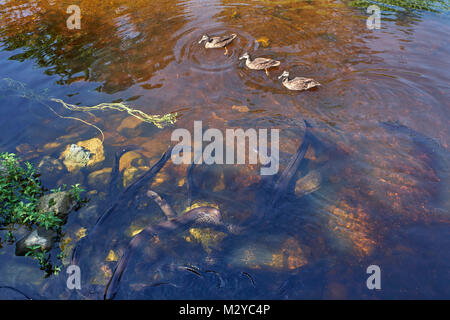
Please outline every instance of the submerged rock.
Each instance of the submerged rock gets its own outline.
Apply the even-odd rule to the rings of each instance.
[[[239,267],[247,267],[253,269],[259,269],[266,268],[282,270],[293,270],[302,267],[308,263],[308,256],[311,254],[309,248],[300,244],[297,239],[290,237],[285,240],[281,243],[272,243],[256,242],[247,244],[231,253],[230,264]]]
[[[23,256],[30,251],[29,247],[34,247],[38,245],[41,247],[41,250],[46,251],[50,250],[55,242],[57,236],[56,232],[52,230],[48,230],[44,228],[39,228],[32,231],[26,236],[17,242],[15,252],[16,256]]]
[[[270,41],[268,37],[264,36],[263,36],[259,38],[254,41],[259,44],[261,47],[265,48],[270,46]]]
[[[69,192],[65,191],[63,192],[59,192],[46,195],[40,198],[38,205],[38,209],[44,212],[51,212],[51,211],[55,212],[58,216],[63,217],[67,216],[73,209],[75,205],[75,201],[72,198]]]
[[[90,186],[108,185],[109,184],[111,180],[111,176],[112,168],[103,168],[103,169],[90,173],[88,177],[88,182]]]
[[[132,167],[132,163],[135,162],[139,165],[143,165],[144,163],[142,157],[142,155],[137,152],[133,151],[130,151],[122,155],[119,162],[119,171],[121,172],[126,169]]]
[[[226,234],[222,232],[213,230],[210,228],[190,228],[189,231],[189,235],[184,237],[187,242],[191,242],[195,241],[201,244],[205,251],[209,254],[212,252],[212,248],[217,247],[222,240],[226,237]]]
[[[125,188],[128,186],[139,177],[151,168],[146,166],[137,167],[139,168],[133,167],[132,166],[124,170],[123,177],[123,187]]]
[[[295,194],[299,197],[301,197],[312,193],[316,191],[320,188],[321,180],[321,175],[319,171],[313,170],[303,177],[299,178],[296,183],[295,188]]]
[[[74,144],[73,144],[63,153],[64,157],[64,163],[69,171],[73,171],[78,169],[81,168],[86,167],[90,159],[90,151],[83,148]]]
[[[45,156],[40,162],[38,165],[39,172],[40,172],[42,177],[48,180],[52,180],[56,178],[63,171],[64,167],[60,160],[53,158],[49,156]]]
[[[74,171],[87,166],[92,166],[105,160],[103,145],[101,141],[97,137],[89,140],[79,142],[66,147],[66,148],[61,155],[60,159],[64,159],[63,161],[67,168],[69,172]]]

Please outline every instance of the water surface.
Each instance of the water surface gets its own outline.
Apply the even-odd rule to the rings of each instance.
[[[169,146],[171,133],[177,128],[193,129],[193,121],[202,120],[204,128],[280,128],[280,165],[282,171],[303,140],[306,119],[316,140],[284,197],[271,214],[243,234],[218,234],[213,230],[192,229],[149,242],[136,251],[123,277],[117,298],[161,299],[232,298],[250,299],[353,298],[450,298],[448,284],[450,279],[449,124],[449,14],[444,9],[436,12],[401,9],[383,12],[380,30],[368,30],[366,11],[339,1],[217,1],[196,0],[126,1],[77,1],[82,11],[81,30],[66,29],[68,1],[6,1],[0,1],[0,76],[26,84],[28,98],[3,90],[0,102],[0,152],[13,152],[37,165],[47,156],[57,159],[68,144],[101,136],[98,130],[82,122],[61,117],[77,117],[98,127],[104,132],[105,161],[76,173],[60,169],[41,176],[48,189],[64,183],[80,183],[88,190],[90,201],[86,207],[70,215],[61,244],[69,253],[80,237],[80,228],[88,233],[116,195],[108,193],[108,185],[88,178],[91,173],[112,167],[115,152],[130,144],[141,147],[135,160],[128,165],[139,174],[155,163]],[[14,256],[14,246],[4,243],[0,253],[0,286],[12,286],[35,298],[68,299],[99,298],[115,266],[115,259],[107,259],[111,250],[120,257],[135,231],[165,219],[160,209],[146,197],[144,187],[109,218],[94,239],[89,239],[80,256],[84,292],[72,293],[65,287],[66,273],[45,278],[34,260]],[[206,201],[218,205],[226,222],[240,225],[254,218],[254,209],[262,199],[258,198],[259,168],[251,165],[197,166],[194,176],[196,201]],[[52,97],[83,106],[122,101],[149,114],[179,113],[177,123],[163,129],[137,121],[126,113],[114,111],[72,112],[47,99]],[[161,194],[180,215],[187,205],[186,167],[168,162],[149,188]],[[287,91],[276,78],[285,69],[293,75],[313,78],[323,84],[319,89],[300,93]],[[247,70],[237,58],[248,50],[252,55],[277,58],[283,65],[266,73]],[[223,50],[207,50],[197,42],[205,34],[238,34],[226,57]],[[322,178],[317,191],[303,196],[294,195],[295,181],[313,171]],[[374,263],[382,269],[382,291],[368,291],[366,268]],[[214,238],[203,245],[196,240],[197,235]],[[1,298],[9,298],[12,292],[0,288]]]

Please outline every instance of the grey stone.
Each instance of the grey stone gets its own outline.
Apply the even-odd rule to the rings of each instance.
[[[48,230],[44,228],[38,228],[28,233],[24,238],[23,238],[16,243],[16,247],[15,252],[16,256],[23,256],[29,251],[30,251],[29,247],[33,247],[39,245],[41,248],[41,250],[50,250],[53,246],[55,242],[57,236],[56,232],[52,230]]]
[[[46,195],[40,198],[38,205],[38,209],[43,212],[51,212],[51,211],[55,212],[58,216],[63,217],[67,216],[73,209],[75,205],[75,202],[68,191],[64,191],[62,192],[58,192]]]

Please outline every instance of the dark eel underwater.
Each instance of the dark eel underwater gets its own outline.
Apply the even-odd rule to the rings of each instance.
[[[153,226],[148,226],[131,240],[124,254],[118,262],[108,283],[105,289],[104,295],[104,299],[114,299],[118,291],[121,278],[133,253],[140,245],[146,237],[150,237],[177,230],[185,230],[194,224],[214,226],[229,232],[231,228],[221,221],[221,215],[218,209],[211,207],[201,207],[193,209],[177,217],[170,205],[155,192],[151,190],[146,194],[157,203],[166,216],[168,220]],[[252,223],[245,225],[245,229],[258,223],[264,218],[266,212],[271,211],[286,192],[293,177],[297,171],[305,155],[310,143],[309,125],[305,122],[306,126],[305,135],[303,140],[297,151],[291,158],[285,169],[273,184],[273,178],[263,179],[259,187],[261,199],[270,199],[267,201],[263,201],[258,206],[252,218]],[[193,174],[195,167],[195,160],[188,170],[188,201],[190,205],[194,185],[193,182]],[[272,196],[267,197],[268,194]]]
[[[178,217],[165,221],[154,226],[150,225],[134,237],[130,242],[124,254],[118,262],[108,283],[105,289],[104,299],[114,299],[115,295],[117,294],[121,278],[128,264],[129,259],[136,248],[138,248],[145,238],[154,236],[177,230],[185,230],[195,223],[204,226],[218,226],[222,225],[221,220],[221,215],[218,209],[211,207],[199,207],[189,211]]]
[[[124,190],[120,194],[113,203],[98,219],[90,231],[88,237],[83,238],[76,245],[72,253],[71,264],[78,265],[79,256],[82,246],[86,239],[91,238],[97,233],[99,228],[112,213],[119,208],[120,204],[124,202],[130,194],[132,196],[150,180],[154,178],[158,172],[162,169],[171,156],[172,147],[169,147],[167,151],[163,155],[158,162],[157,162],[144,174],[138,179],[131,184]],[[114,167],[112,171],[113,175],[110,184],[110,190],[116,190],[119,173],[119,162],[121,156],[128,151],[135,150],[136,146],[129,146],[116,153]],[[115,192],[110,195],[115,197],[116,193]]]

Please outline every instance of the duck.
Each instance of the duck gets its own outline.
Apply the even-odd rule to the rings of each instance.
[[[205,48],[225,48],[225,52],[224,55],[228,55],[228,51],[227,47],[237,36],[237,34],[232,33],[234,34],[223,36],[215,36],[211,37],[207,34],[203,35],[199,42],[200,45],[203,41],[206,41],[205,46]]]
[[[301,77],[296,77],[290,80],[289,79],[289,73],[288,71],[284,71],[278,78],[278,79],[282,79],[282,84],[287,88],[290,90],[294,90],[299,91],[307,90],[321,85],[321,84],[313,79]]]
[[[267,76],[269,76],[268,68],[279,66],[282,62],[272,59],[259,57],[254,59],[255,60],[251,60],[250,55],[246,52],[238,59],[241,60],[246,59],[246,63],[245,61],[246,66],[250,69],[257,70],[265,70]]]

